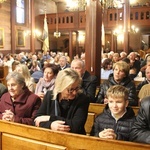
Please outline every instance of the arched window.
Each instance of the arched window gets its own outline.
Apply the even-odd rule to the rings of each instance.
[[[16,23],[21,24],[25,24],[25,0],[16,0]]]

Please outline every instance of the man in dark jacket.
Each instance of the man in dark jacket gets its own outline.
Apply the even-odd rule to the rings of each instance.
[[[103,82],[100,86],[100,89],[96,97],[96,101],[97,103],[101,103],[102,104],[107,103],[107,100],[106,93],[109,88],[110,87],[116,85],[121,85],[125,87],[129,90],[129,96],[128,98],[129,102],[129,106],[137,106],[138,104],[138,100],[136,92],[136,87],[133,81],[132,82],[129,76],[129,73],[130,67],[127,63],[123,61],[120,61],[116,63],[113,66],[113,71],[114,73],[109,76],[108,80]]]
[[[146,77],[145,80],[138,84],[137,89],[137,91],[141,91],[140,90],[145,84],[149,84],[150,82],[150,66],[147,66],[145,72]]]
[[[130,131],[135,119],[135,115],[133,109],[130,107],[128,107],[128,102],[129,104],[128,97],[129,92],[124,86],[118,85],[116,85],[111,87],[107,90],[108,103],[101,114],[99,114],[95,120],[94,124],[92,128],[91,134],[92,136],[96,136],[102,138],[108,139],[127,140],[128,142],[129,138],[129,135]]]
[[[85,69],[85,65],[83,60],[79,59],[74,59],[71,63],[71,68],[74,70],[76,70],[82,79],[82,82],[81,87],[84,93],[85,94],[90,98],[90,102],[95,102],[95,98],[96,88],[98,84],[98,81],[96,76],[92,75],[86,70]]]
[[[131,130],[130,139],[132,141],[137,142],[150,144],[150,97],[146,97],[141,101],[141,105],[139,111],[137,115],[133,126]]]

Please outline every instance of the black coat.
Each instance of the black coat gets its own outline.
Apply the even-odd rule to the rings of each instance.
[[[142,87],[143,86],[149,83],[148,82],[145,78],[145,80],[138,84],[136,90],[137,88],[137,92],[138,90],[139,92]]]
[[[129,77],[125,77],[120,84],[121,85],[125,87],[129,90],[129,96],[128,98],[129,102],[129,106],[137,106],[138,104],[138,100],[136,92],[136,87],[134,83]],[[115,81],[113,77],[113,73],[112,75],[111,73],[107,81],[105,81],[100,85],[100,89],[96,98],[96,102],[99,103],[103,104],[104,102],[105,96],[106,98],[106,93],[109,88],[109,87],[119,84],[116,82]]]
[[[97,77],[93,75],[92,75],[87,71],[86,70],[82,78],[82,85],[81,86],[84,93],[85,94],[90,98],[90,102],[95,102],[95,96],[96,90],[98,83]]]
[[[89,101],[88,97],[84,94],[82,93],[78,94],[74,100],[70,100],[70,105],[68,105],[68,109],[65,111],[62,110],[62,106],[60,102],[58,101],[58,97],[56,100],[52,100],[52,91],[48,91],[45,96],[43,102],[36,115],[36,117],[44,115],[50,115],[50,120],[45,122],[41,122],[39,127],[48,128],[50,129],[51,124],[53,121],[60,120],[65,121],[65,124],[70,126],[71,129],[70,132],[75,133],[82,134],[86,134],[84,127],[87,117],[88,113]]]
[[[117,139],[120,140],[124,140],[128,141],[129,139],[129,134],[131,130],[131,128],[133,124],[135,119],[135,115],[133,109],[131,107],[127,107],[127,112],[116,122],[115,118],[111,115],[110,108],[109,110],[108,105],[106,105],[106,107],[104,109],[103,113],[99,114],[96,118],[94,124],[92,128],[91,134],[92,136],[96,136],[99,137],[99,132],[104,131],[102,130],[110,128],[114,130],[117,135]]]
[[[142,143],[146,143],[150,144],[150,96],[145,98],[141,101],[141,105],[138,113],[136,117],[135,122],[132,128],[130,136],[130,140],[133,141]]]

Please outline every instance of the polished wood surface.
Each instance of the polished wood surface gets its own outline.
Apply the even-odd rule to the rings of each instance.
[[[105,104],[104,104],[90,103],[88,112],[92,113],[96,113],[94,114],[96,115],[103,112],[103,110],[105,106]],[[137,114],[139,109],[138,105],[136,108],[136,106],[132,106],[133,109],[135,113],[136,116]]]
[[[0,130],[1,134],[0,135],[1,141],[2,139],[0,149],[3,150],[7,150],[5,149],[12,150],[18,150],[23,149],[21,150],[33,149],[31,150],[45,149],[49,150],[53,149],[53,150],[57,149],[80,150],[78,149],[93,150],[101,149],[104,150],[130,150],[142,150],[149,150],[149,147],[150,148],[148,144],[141,144],[116,140],[109,140],[93,137],[81,135],[68,133],[49,130],[21,124],[13,123],[5,121],[0,121]]]

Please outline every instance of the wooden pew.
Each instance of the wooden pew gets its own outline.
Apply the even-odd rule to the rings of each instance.
[[[1,121],[0,119],[0,133],[1,131],[0,138],[0,150],[25,150],[29,149],[36,150],[42,149],[51,150],[61,150],[65,149],[70,150],[77,150],[81,149],[88,150],[95,150],[99,149],[104,150],[129,150],[127,149],[134,150],[149,150],[150,146],[148,144],[144,144],[129,142],[124,141],[112,140],[100,139],[100,138],[81,135],[69,133],[54,131],[47,129],[40,128],[21,124],[8,122],[6,121]]]
[[[4,84],[5,86],[6,84],[6,79],[5,81],[7,74],[8,76],[8,66],[0,66],[0,82]]]
[[[140,81],[136,80],[133,81],[135,84],[136,87],[140,82],[141,84],[142,80]],[[105,79],[101,79],[100,81],[100,85],[101,84],[105,81],[107,80]]]
[[[84,127],[85,127],[86,135],[90,135],[91,130],[95,119],[95,113],[88,113],[87,119]]]
[[[90,103],[89,107],[88,112],[92,113],[96,113],[94,114],[96,115],[100,113],[104,111],[103,110],[105,106],[105,104],[91,103]],[[140,107],[132,106],[133,109],[135,113],[135,115],[137,115],[139,108]]]
[[[99,114],[102,113],[105,106],[105,104],[90,103],[88,111],[88,115],[87,120],[85,124],[85,128],[87,135],[89,135],[91,131],[94,121],[95,117]],[[135,113],[135,115],[137,115],[139,108],[140,107],[132,107]]]

